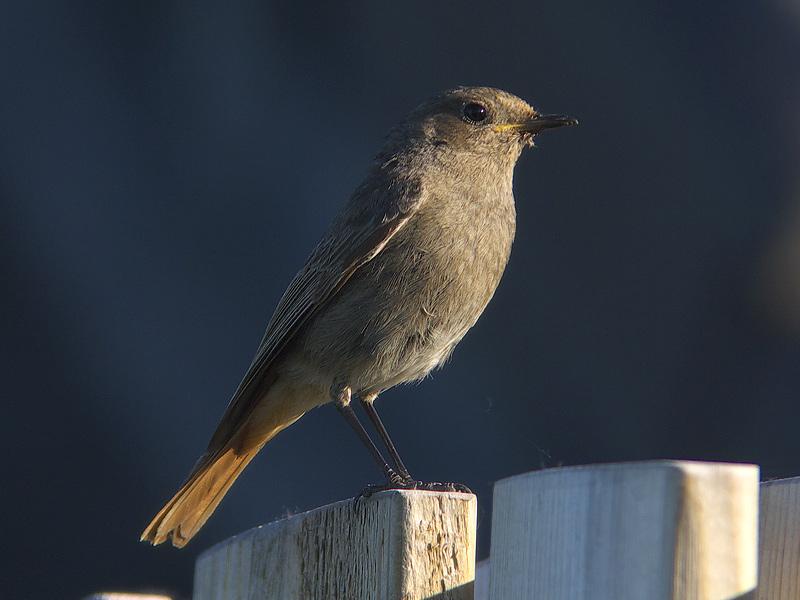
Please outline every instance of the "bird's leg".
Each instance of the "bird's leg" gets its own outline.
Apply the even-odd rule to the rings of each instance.
[[[375,460],[386,476],[388,485],[402,485],[405,481],[387,462],[366,431],[353,410],[350,404],[351,400],[351,387],[343,386],[333,391],[333,399],[337,409],[356,433],[367,448]]]
[[[371,485],[361,492],[360,496],[367,497],[377,492],[395,489],[422,490],[430,491],[472,493],[466,485],[458,483],[442,482],[426,482],[414,480],[409,473],[374,406],[375,394],[360,398],[361,404],[380,436],[396,466],[396,475],[403,478],[401,482],[390,479],[385,485]]]
[[[357,434],[386,476],[387,480],[386,484],[370,485],[360,492],[356,498],[356,502],[363,497],[368,497],[377,492],[381,491],[401,489],[408,489],[450,492],[459,492],[472,493],[464,484],[451,483],[427,482],[415,481],[410,477],[379,418],[373,407],[372,412],[376,416],[373,422],[383,438],[393,458],[396,462],[398,470],[403,470],[402,474],[397,472],[386,461],[380,451],[374,443],[354,412],[351,405],[352,391],[347,385],[332,389],[333,399],[337,409]],[[371,412],[365,407],[369,416]]]
[[[380,436],[390,455],[395,464],[397,474],[409,482],[414,481],[403,462],[396,448],[374,406],[374,401],[377,395],[371,395],[360,399],[361,405]]]

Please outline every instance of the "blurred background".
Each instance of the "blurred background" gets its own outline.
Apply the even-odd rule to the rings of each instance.
[[[458,84],[493,85],[515,92],[544,111],[574,114],[582,126],[542,137],[516,168],[518,234],[505,278],[482,320],[460,345],[449,365],[424,383],[386,392],[378,406],[412,472],[419,478],[463,481],[478,493],[480,554],[488,552],[492,483],[499,478],[546,466],[670,457],[759,463],[764,477],[800,475],[800,135],[800,8],[793,0],[704,2],[562,0],[558,2],[361,3],[241,2],[4,3],[0,20],[0,265],[2,281],[2,478],[0,506],[2,596],[10,598],[76,598],[98,589],[163,590],[188,597],[195,557],[212,544],[259,523],[349,497],[381,476],[346,424],[330,406],[315,410],[262,451],[197,538],[183,551],[137,543],[141,530],[179,484],[201,451],[254,352],[274,305],[332,217],[359,181],[388,129],[424,98]]]

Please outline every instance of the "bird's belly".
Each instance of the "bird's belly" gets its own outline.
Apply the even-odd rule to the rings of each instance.
[[[508,259],[513,233],[513,217],[510,223],[465,223],[463,227],[437,228],[423,221],[409,223],[378,256],[358,270],[332,301],[313,319],[303,337],[307,357],[335,382],[348,385],[361,394],[377,393],[400,383],[420,379],[447,359],[456,345],[477,320],[494,293]],[[435,230],[435,236],[425,234]]]

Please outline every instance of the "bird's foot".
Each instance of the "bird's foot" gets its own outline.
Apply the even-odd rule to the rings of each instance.
[[[452,482],[426,482],[413,480],[411,477],[404,478],[393,472],[388,481],[383,484],[371,484],[366,487],[356,496],[355,501],[356,505],[361,499],[365,499],[379,492],[394,490],[414,490],[444,492],[452,492],[472,494],[473,493],[466,485]]]
[[[355,497],[354,502],[356,505],[362,499],[368,498],[376,493],[383,491],[405,489],[413,489],[412,485],[415,483],[409,474],[400,474],[391,469],[387,474],[387,482],[382,484],[370,484],[360,491],[358,495]]]
[[[463,484],[454,482],[428,482],[416,481],[411,489],[427,491],[448,492],[454,492],[471,494],[473,493],[470,488]]]

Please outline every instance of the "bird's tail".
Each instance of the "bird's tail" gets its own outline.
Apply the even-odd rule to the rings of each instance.
[[[196,534],[216,508],[235,480],[264,444],[238,454],[231,446],[214,456],[203,456],[187,481],[157,514],[142,534],[141,540],[150,542],[155,545],[170,539],[174,547],[183,547]]]
[[[140,539],[156,545],[171,539],[173,546],[181,548],[196,534],[213,512],[239,475],[264,445],[284,429],[300,418],[309,407],[298,404],[293,394],[277,385],[259,405],[242,426],[217,450],[210,449],[198,462],[183,485],[157,514],[141,535]]]

